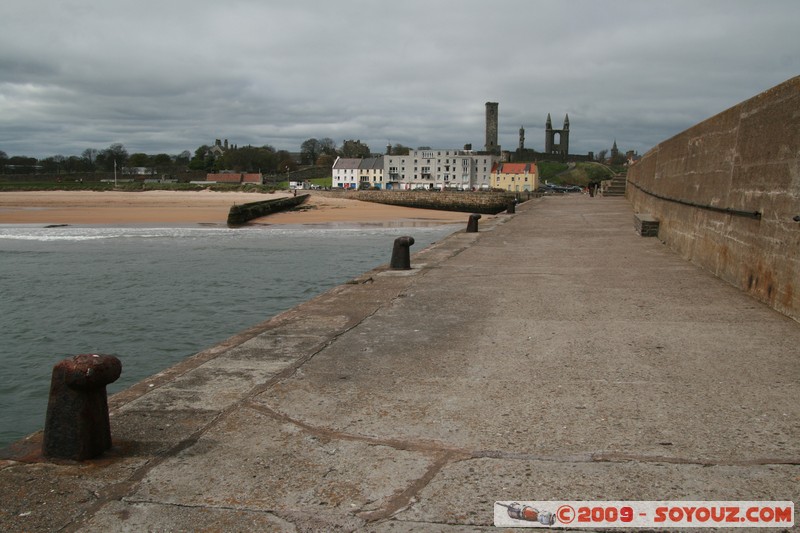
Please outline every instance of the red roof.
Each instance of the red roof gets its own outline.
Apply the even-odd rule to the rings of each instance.
[[[211,181],[233,183],[239,183],[241,180],[241,175],[237,173],[222,173],[218,174],[209,174],[207,177],[207,181]]]
[[[503,163],[501,167],[500,172],[504,174],[522,174],[526,173],[526,167],[529,165],[526,163]]]

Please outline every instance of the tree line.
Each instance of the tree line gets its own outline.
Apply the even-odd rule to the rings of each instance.
[[[337,157],[362,158],[371,156],[369,146],[359,140],[345,140],[340,147],[330,138],[310,138],[302,143],[299,154],[293,154],[285,150],[277,150],[271,146],[228,146],[215,149],[216,145],[201,145],[193,153],[185,150],[179,154],[165,154],[129,153],[123,144],[115,143],[102,150],[88,148],[79,155],[66,156],[56,155],[40,159],[24,156],[9,156],[0,149],[0,174],[65,174],[95,172],[110,172],[133,168],[145,168],[155,175],[169,174],[174,175],[189,171],[216,172],[226,170],[237,172],[258,172],[266,174],[279,174],[296,170],[299,165],[331,166]]]

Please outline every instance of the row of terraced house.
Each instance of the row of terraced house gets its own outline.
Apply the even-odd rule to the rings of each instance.
[[[499,189],[518,192],[535,190],[538,186],[538,172],[535,163],[502,163],[499,156],[486,153],[478,153],[467,150],[441,149],[409,150],[409,155],[387,155],[370,158],[337,158],[332,167],[333,187],[347,189],[370,188],[392,190],[409,190],[418,189],[441,190],[447,189],[464,190],[480,190]]]

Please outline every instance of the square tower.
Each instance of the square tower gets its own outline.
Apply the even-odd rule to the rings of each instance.
[[[485,145],[485,151],[494,154],[500,154],[500,147],[498,144],[498,108],[499,104],[496,102],[486,102]]]

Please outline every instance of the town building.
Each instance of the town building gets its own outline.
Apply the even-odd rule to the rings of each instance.
[[[337,157],[332,167],[332,188],[357,189],[360,177],[359,169],[362,159],[356,158],[347,158]]]
[[[359,188],[373,188],[380,189],[384,188],[384,163],[382,157],[362,158],[358,168],[359,184]]]
[[[384,164],[383,159],[380,155],[379,157],[363,158],[347,158],[337,157],[332,167],[332,187],[345,189],[368,188],[384,189]]]
[[[214,145],[209,148],[206,153],[206,158],[210,155],[216,158],[221,157],[229,148],[228,140],[226,138],[224,141],[224,145],[220,139],[216,139]]]
[[[486,189],[490,187],[492,165],[499,160],[499,156],[492,154],[453,149],[420,149],[409,151],[409,155],[387,155],[383,157],[386,188],[403,190],[420,189],[456,189],[461,190]]]
[[[493,167],[491,175],[491,188],[511,192],[518,192],[533,191],[537,189],[539,180],[538,175],[538,169],[536,163],[509,163],[496,163]]]

